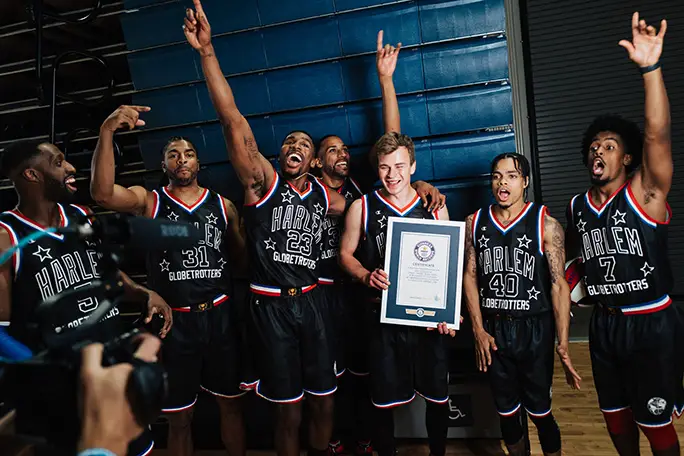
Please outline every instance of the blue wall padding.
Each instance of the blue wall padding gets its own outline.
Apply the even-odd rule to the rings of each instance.
[[[363,10],[342,15],[338,17],[341,42],[344,55],[355,54],[365,52],[372,52],[376,51],[377,34],[380,29],[384,30],[384,39],[386,43],[396,44],[400,41],[404,45],[420,44],[420,29],[418,17],[418,8],[416,2],[410,2],[375,9]]]
[[[442,134],[457,131],[464,131],[480,129],[495,125],[512,124],[512,103],[510,86],[477,87],[460,90],[434,93],[429,93],[427,102],[430,124],[430,133],[435,134]]]
[[[457,43],[447,43],[423,48],[423,61],[426,87],[430,89],[478,83],[478,82],[508,79],[508,58],[506,40],[502,38],[492,38],[473,43],[469,42]]]
[[[374,54],[346,59],[341,61],[344,87],[347,101],[352,101],[382,96],[378,79]],[[415,92],[425,90],[422,60],[420,49],[414,48],[404,50],[400,52],[396,70],[394,74],[394,83],[397,93]]]
[[[505,30],[505,13],[504,2],[500,0],[477,0],[473,1],[455,0],[448,1],[440,0],[422,0],[420,4],[420,17],[423,42],[430,42],[439,41],[456,37],[465,37],[481,35]]]
[[[516,152],[515,140],[513,132],[501,133],[496,132],[434,139],[432,143],[432,158],[434,163],[435,179],[450,179],[489,174],[491,160],[498,154],[506,152]]]
[[[341,49],[338,34],[337,21],[331,17],[315,19],[300,23],[289,24],[278,27],[264,29],[262,33],[269,67],[276,67],[332,58],[341,56]]]
[[[218,37],[213,40],[214,50],[219,57],[223,72],[226,74],[235,74],[252,71],[261,70],[268,67],[263,41],[262,33],[259,31],[248,31],[235,34]],[[200,58],[198,54],[194,52],[197,67],[200,73],[200,77],[203,78]]]
[[[267,155],[275,155],[279,153],[280,146],[286,135],[294,130],[304,130],[313,136],[314,141],[318,141],[322,137],[329,134],[335,134],[339,136],[346,142],[350,142],[349,123],[347,119],[347,113],[344,107],[333,107],[278,115],[272,117],[273,127],[277,146]]]
[[[260,15],[263,25],[271,24],[322,15],[334,12],[334,0],[258,0],[259,10]]]
[[[272,109],[276,111],[343,102],[344,98],[344,92],[341,81],[342,81],[341,67],[339,62],[331,62],[282,70],[267,74],[269,88],[271,97]]]

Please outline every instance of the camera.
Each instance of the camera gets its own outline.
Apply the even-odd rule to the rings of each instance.
[[[90,343],[99,342],[104,343],[103,366],[130,362],[134,367],[127,386],[127,398],[138,423],[143,427],[149,426],[158,416],[167,393],[167,380],[165,371],[158,363],[147,363],[134,357],[137,346],[136,336],[142,332],[142,318],[131,328],[122,328],[107,322],[119,319],[107,319],[124,297],[123,283],[118,273],[124,246],[151,249],[182,248],[200,238],[199,233],[193,226],[117,214],[95,218],[62,230],[74,233],[92,245],[97,244],[101,276],[92,281],[87,287],[76,290],[68,289],[43,301],[38,307],[35,316],[35,323],[28,328],[21,328],[22,333],[30,335],[30,340],[40,340],[41,351],[14,361],[0,361],[4,373],[2,388],[12,406],[16,409],[15,427],[17,435],[67,451],[76,449],[81,427],[78,398],[81,349]],[[100,296],[97,306],[84,321],[74,328],[55,328],[51,323],[64,306],[74,306],[78,297],[89,293]],[[22,353],[21,344],[4,334],[0,341],[4,352]]]

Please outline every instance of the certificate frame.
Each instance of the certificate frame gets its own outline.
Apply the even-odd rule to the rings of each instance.
[[[438,323],[446,321],[448,329],[459,330],[462,301],[463,266],[465,247],[465,222],[440,220],[396,217],[388,217],[388,226],[386,238],[384,271],[387,273],[390,287],[382,293],[380,322],[388,324],[423,327],[436,327]],[[442,239],[439,244],[444,245],[443,238],[448,237],[447,267],[438,278],[436,288],[435,301],[445,285],[445,301],[441,308],[434,305],[417,305],[413,302],[398,302],[401,285],[399,276],[400,272],[406,271],[408,258],[401,259],[402,253],[407,251],[402,245],[404,239],[408,240],[420,236],[429,241],[432,237],[435,241]],[[438,242],[427,243],[431,246]]]

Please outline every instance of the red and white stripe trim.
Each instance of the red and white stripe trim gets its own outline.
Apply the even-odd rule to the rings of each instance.
[[[363,195],[362,198],[362,216],[363,224],[364,238],[368,231],[368,210],[369,212],[368,203],[368,195]]]
[[[321,285],[333,285],[335,284],[335,280],[331,278],[319,277],[318,279],[318,283]]]
[[[601,206],[597,206],[592,200],[591,197],[590,190],[587,191],[585,195],[585,200],[588,206],[596,215],[601,216],[605,209],[614,199],[620,191],[624,188],[627,183],[625,183],[612,194]]]
[[[402,208],[397,207],[395,204],[388,200],[383,197],[380,191],[376,190],[374,193],[378,199],[394,212],[398,215],[402,217],[406,215],[414,209],[420,202],[420,198],[417,192],[412,201]]]
[[[250,290],[254,293],[262,295],[271,296],[281,296],[282,288],[278,287],[274,287],[250,283]],[[317,284],[313,284],[301,288],[302,294],[309,292],[317,286]],[[287,288],[299,288],[297,287],[284,287]]]
[[[194,212],[207,198],[209,194],[209,190],[205,188],[204,191],[197,201],[191,205],[188,205],[180,199],[176,197],[169,191],[167,187],[162,187],[162,190],[165,194],[168,197],[176,203],[185,210],[190,213]]]
[[[664,309],[670,306],[672,302],[672,300],[669,295],[664,295],[664,296],[656,300],[650,302],[628,306],[620,307],[621,312],[626,315],[634,315],[654,313]]]
[[[349,177],[347,179],[355,188],[359,194],[363,194],[363,193],[360,188],[360,187],[356,181],[353,178]]]
[[[502,412],[497,410],[497,413],[502,416],[508,417],[513,415],[521,408],[521,404],[518,404],[518,405],[509,411]]]
[[[162,411],[164,413],[173,413],[183,411],[189,409],[193,407],[197,401],[197,396],[195,396],[194,400],[190,404],[178,407],[172,408],[163,408]]]
[[[477,226],[480,218],[481,213],[481,209],[478,209],[473,216],[471,229],[473,241],[475,244]]]
[[[642,209],[634,195],[631,188],[631,180],[627,186],[625,195],[629,206],[634,212],[643,222],[652,227],[655,228],[659,225],[668,225],[672,217],[671,207],[666,202],[666,220],[663,222],[656,220],[651,217]]]
[[[320,180],[316,178],[315,177],[315,182],[320,186],[323,192],[324,197],[326,206],[325,211],[325,215],[326,217],[330,207],[330,188],[326,185]]]
[[[293,189],[300,198],[302,200],[306,199],[312,192],[313,190],[312,185],[310,180],[307,180],[305,188],[303,192],[300,192],[296,186],[291,183],[292,182],[287,181],[288,185]],[[315,181],[320,184],[317,179]],[[327,196],[327,191],[326,194]]]
[[[412,396],[408,399],[403,401],[398,401],[382,404],[378,403],[373,400],[372,401],[373,405],[376,407],[384,409],[387,408],[391,408],[396,407],[407,404],[411,402],[415,399],[416,395],[415,391]]]
[[[537,227],[538,245],[539,253],[544,256],[544,238],[545,218],[547,211],[547,207],[542,205],[539,211]]]
[[[21,250],[16,250],[12,255],[12,260],[15,278],[19,271],[21,263]],[[0,226],[4,228],[8,232],[12,246],[15,247],[18,243],[18,237],[12,228],[7,224],[1,221],[0,222]]]
[[[214,299],[212,300],[213,306],[213,307],[217,307],[218,306],[229,299],[229,296],[225,294],[221,294]],[[180,312],[191,312],[192,307],[188,306],[185,306],[187,307],[172,308],[172,310]]]
[[[273,195],[278,187],[280,178],[278,174],[275,170],[273,170],[274,176],[273,181],[270,188],[268,190],[257,202],[253,203],[245,203],[245,206],[253,206],[259,208],[267,202]]]
[[[36,230],[41,231],[46,231],[47,228],[41,225],[36,222],[25,216],[20,212],[16,209],[6,212],[12,215],[16,218],[21,222],[27,225]],[[58,208],[60,215],[60,229],[69,226],[69,221],[67,216],[62,205],[58,203]],[[47,232],[47,235],[59,240],[64,240],[64,235],[52,232]]]
[[[219,393],[212,391],[201,385],[200,384],[200,388],[204,391],[214,396],[229,399],[237,398],[243,396],[248,393],[246,392],[248,391],[242,391],[239,393],[235,395],[227,395]]]
[[[489,215],[491,220],[495,226],[504,234],[505,234],[515,226],[519,221],[523,219],[532,207],[533,203],[528,201],[519,214],[506,226],[505,226],[499,222],[493,210],[493,206],[489,206]]]
[[[160,206],[160,198],[158,192],[154,189],[152,192],[154,199],[153,207],[151,217],[153,219],[155,219],[158,215],[159,210]]]
[[[229,223],[227,212],[226,204],[224,199],[221,195],[217,195],[219,200],[219,206],[225,223],[226,223],[227,226]]]

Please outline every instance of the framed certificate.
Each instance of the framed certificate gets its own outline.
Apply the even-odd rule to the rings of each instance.
[[[437,323],[446,322],[449,329],[458,329],[460,320],[465,231],[465,222],[393,217],[388,217],[388,224],[384,270],[389,275],[390,288],[382,294],[381,323],[428,327],[436,327]]]

